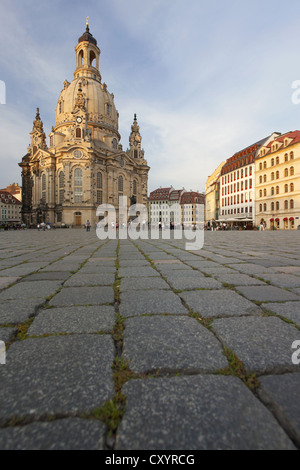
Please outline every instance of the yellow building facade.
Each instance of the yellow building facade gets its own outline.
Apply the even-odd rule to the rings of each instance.
[[[205,199],[205,222],[212,220],[219,220],[220,200],[220,177],[222,168],[226,162],[224,160],[218,167],[212,174],[212,175],[208,177],[206,184]]]
[[[256,201],[256,225],[268,229],[280,229],[285,230],[289,229],[293,230],[300,226],[300,131],[296,130],[277,137],[265,146],[262,146],[255,161],[256,189],[255,199]]]

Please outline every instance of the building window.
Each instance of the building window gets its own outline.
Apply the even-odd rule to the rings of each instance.
[[[276,173],[276,179],[279,179],[280,178],[280,174],[278,170]]]
[[[264,212],[268,211],[267,210],[267,205],[268,204],[264,203]]]
[[[112,142],[112,145],[113,149],[117,149],[117,139],[114,138]]]
[[[289,173],[288,168],[285,168],[284,172],[284,176],[287,177],[289,176]]]
[[[294,158],[294,152],[291,152],[290,155],[290,160],[293,160]]]
[[[265,187],[264,191],[264,195],[266,198],[267,194],[267,189]]]
[[[276,203],[276,210],[278,211],[280,208],[280,204],[278,200]]]
[[[41,198],[43,203],[46,203],[46,176],[44,173],[42,176],[42,191]]]
[[[277,166],[280,162],[280,161],[279,157],[276,157],[276,164]]]
[[[76,138],[81,138],[81,129],[77,127],[76,130]]]
[[[294,209],[294,200],[290,200],[290,209]]]
[[[102,192],[101,190],[97,190],[97,204],[101,205],[103,203],[102,200],[103,202]]]
[[[102,189],[103,181],[102,173],[100,172],[98,172],[97,175],[97,187],[98,189]]]
[[[262,190],[260,190],[259,193],[259,197],[262,197]]]
[[[263,177],[261,175],[259,178],[259,182],[261,185],[263,181]]]
[[[275,207],[275,203],[273,201],[271,204],[271,211],[274,211]]]
[[[271,161],[271,166],[274,166],[275,162],[274,163],[274,158],[272,158]]]
[[[137,181],[135,180],[133,180],[133,194],[136,195],[137,193]]]
[[[291,183],[290,186],[290,192],[293,192],[294,190],[294,183]]]
[[[294,167],[291,167],[290,170],[290,176],[294,176]]]
[[[262,207],[263,207],[261,203],[259,206],[259,211],[262,212]]]
[[[264,169],[268,168],[267,167],[267,163],[268,162],[264,161]]]
[[[280,190],[278,185],[276,188],[276,194],[279,194]]]
[[[285,193],[289,192],[288,191],[288,184],[285,184],[284,189]]]
[[[118,181],[118,190],[119,192],[123,192],[124,185],[123,182],[123,177],[121,176],[119,176]]]
[[[80,168],[76,168],[74,172],[74,201],[78,203],[81,203],[82,201],[83,190],[82,171]]]
[[[284,209],[287,210],[288,208],[288,200],[285,200],[284,203]]]
[[[59,204],[62,204],[64,201],[64,173],[62,170],[59,174],[58,180],[59,186]]]
[[[274,172],[272,172],[271,175],[271,180],[274,180],[275,178]]]
[[[285,162],[289,161],[288,160],[288,154],[285,154],[284,159]]]

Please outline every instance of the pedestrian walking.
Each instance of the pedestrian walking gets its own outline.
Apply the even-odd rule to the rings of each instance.
[[[86,231],[89,232],[90,232],[90,230],[91,224],[89,220],[87,220],[86,225]]]

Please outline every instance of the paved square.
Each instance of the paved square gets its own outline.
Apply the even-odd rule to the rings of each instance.
[[[93,229],[88,235],[84,230],[67,229],[44,232],[33,230],[0,232],[0,340],[6,344],[6,364],[0,364],[0,450],[34,449],[165,450],[230,449],[300,449],[300,405],[299,401],[300,349],[300,231],[248,232],[206,232],[203,250],[185,251],[185,240],[98,240]]]

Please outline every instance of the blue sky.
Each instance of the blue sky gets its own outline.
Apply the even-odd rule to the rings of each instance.
[[[107,83],[109,92],[114,93],[116,106],[120,114],[119,125],[123,148],[127,149],[133,115],[137,113],[145,155],[151,168],[149,175],[149,192],[160,186],[169,186],[204,191],[206,179],[221,163],[238,151],[276,131],[283,133],[300,128],[300,105],[292,102],[293,82],[300,79],[300,2],[295,0],[280,1],[274,0],[227,0],[143,0],[66,0],[0,0],[0,80],[6,84],[6,104],[0,104],[0,189],[13,182],[22,183],[18,163],[26,153],[36,108],[39,107],[47,137],[55,120],[55,108],[64,80],[72,81],[75,68],[75,46],[85,27],[86,16],[90,16],[90,30],[101,48],[100,65],[102,81]]]

